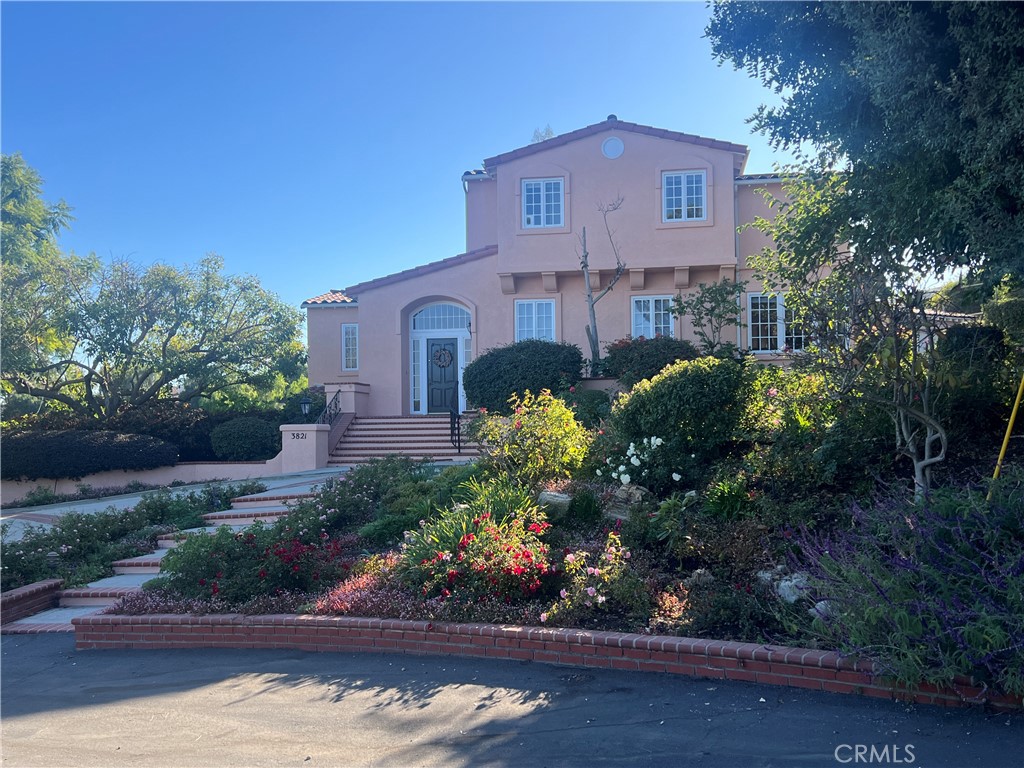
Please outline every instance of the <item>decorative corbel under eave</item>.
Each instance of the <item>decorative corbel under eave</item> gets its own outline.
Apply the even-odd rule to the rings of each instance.
[[[674,274],[674,287],[677,289],[685,289],[689,287],[690,281],[690,267],[675,267]]]
[[[629,269],[630,285],[630,290],[643,290],[645,281],[644,269],[640,268],[641,269]]]
[[[499,273],[500,284],[502,293],[508,295],[516,293],[515,278],[514,274],[510,273]]]
[[[555,272],[542,272],[543,287],[545,292],[550,292],[552,293],[557,292],[557,276]]]

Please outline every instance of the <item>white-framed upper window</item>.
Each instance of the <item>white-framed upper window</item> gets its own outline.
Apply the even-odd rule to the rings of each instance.
[[[564,186],[562,178],[546,178],[544,179],[523,179],[522,184],[522,228],[564,227]]]
[[[804,349],[807,339],[803,328],[797,323],[793,311],[785,308],[784,296],[779,294],[748,294],[748,334],[750,351],[779,353],[797,351]]]
[[[662,173],[662,189],[663,223],[669,223],[684,221],[701,221],[707,219],[707,183],[706,170],[697,171],[672,171]]]
[[[342,325],[342,348],[341,352],[342,368],[343,371],[357,371],[359,366],[358,347],[358,324],[350,324],[346,323]]]
[[[515,340],[538,339],[550,341],[555,341],[555,300],[516,300],[515,305]]]
[[[659,336],[673,336],[672,296],[637,296],[632,298],[632,313],[631,336],[635,338],[643,337],[648,338]]]

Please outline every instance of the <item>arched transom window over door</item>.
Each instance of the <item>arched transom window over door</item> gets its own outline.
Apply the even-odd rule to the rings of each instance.
[[[460,411],[466,408],[465,397],[461,385],[463,368],[472,359],[471,315],[464,307],[450,303],[437,303],[426,306],[412,315],[410,323],[410,412],[414,414],[448,413],[455,401]]]

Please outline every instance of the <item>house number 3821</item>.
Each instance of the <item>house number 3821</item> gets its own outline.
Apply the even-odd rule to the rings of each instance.
[[[307,439],[307,434],[303,432],[291,432],[291,439],[295,440],[302,439]]]

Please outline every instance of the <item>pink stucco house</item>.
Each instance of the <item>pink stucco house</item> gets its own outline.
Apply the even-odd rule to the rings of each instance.
[[[482,168],[462,175],[466,205],[466,252],[311,298],[302,305],[308,312],[309,383],[326,387],[328,397],[341,390],[342,409],[363,416],[411,416],[448,412],[452,394],[468,361],[490,348],[530,337],[575,343],[587,354],[587,311],[578,255],[580,231],[586,226],[592,273],[600,287],[611,277],[615,264],[598,207],[621,196],[625,202],[610,218],[627,270],[614,289],[596,305],[602,344],[624,337],[663,334],[692,339],[692,327],[669,313],[672,296],[723,278],[750,279],[746,258],[766,245],[763,235],[742,225],[770,212],[758,190],[780,188],[778,176],[743,176],[749,149],[738,144],[622,121],[611,115],[605,121],[486,159]],[[761,355],[801,345],[786,326],[782,299],[752,291],[741,298],[747,326],[736,340],[739,346]]]

